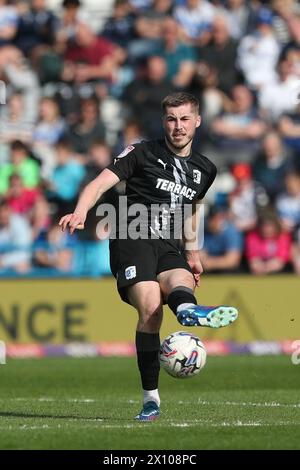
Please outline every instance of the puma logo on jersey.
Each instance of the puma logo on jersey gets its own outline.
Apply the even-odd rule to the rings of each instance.
[[[183,196],[191,200],[193,200],[195,195],[196,195],[196,191],[191,189],[184,185],[167,180],[166,179],[158,178],[157,181],[156,188],[159,189],[166,191],[171,192],[176,195]]]
[[[168,164],[164,162],[160,159],[157,160],[159,164],[160,162],[163,166],[165,171],[167,165]]]

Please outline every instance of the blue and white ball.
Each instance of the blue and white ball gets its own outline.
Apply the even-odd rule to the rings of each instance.
[[[196,336],[187,332],[180,331],[171,334],[162,341],[160,349],[160,355],[159,355],[161,367],[170,375],[177,378],[188,378],[197,375],[204,366],[206,362],[207,353],[204,345],[200,339]]]

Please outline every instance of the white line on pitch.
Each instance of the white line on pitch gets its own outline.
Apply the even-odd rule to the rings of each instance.
[[[208,422],[205,420],[195,420],[194,422],[174,423],[176,422],[162,423],[155,423],[155,427],[167,428],[171,427],[186,428],[199,426],[206,427],[211,427],[215,428],[222,427],[271,427],[275,426],[277,427],[290,426],[300,426],[300,423],[289,422],[291,421],[269,423],[257,421],[248,421],[244,422],[239,420],[230,422],[228,421],[224,421],[219,423],[215,422]],[[67,427],[71,427],[71,423],[58,424],[52,423],[51,424],[35,425],[24,424],[22,425],[10,425],[0,427],[0,431],[15,430],[22,430],[26,431],[31,430],[39,430],[58,429]],[[145,427],[145,423],[123,424],[104,424],[98,425],[99,423],[86,422],[79,428],[95,428],[97,424],[97,429],[133,429],[131,430],[140,429],[148,429],[147,424]]]
[[[300,408],[300,403],[289,403],[289,404],[274,402],[252,402],[216,401],[211,401],[199,399],[195,401],[191,401],[181,400],[177,402],[180,405],[196,404],[200,405],[217,406],[261,407],[284,408]],[[26,401],[49,402],[57,403],[61,402],[74,403],[96,403],[100,401],[102,402],[104,401],[99,399],[85,398],[65,398],[43,397],[17,397],[13,398],[0,398],[0,401],[20,401],[18,402]],[[139,403],[139,400],[133,400],[125,400],[126,403],[133,404]],[[168,402],[174,405],[174,401]],[[118,402],[122,403],[125,402],[121,400]]]

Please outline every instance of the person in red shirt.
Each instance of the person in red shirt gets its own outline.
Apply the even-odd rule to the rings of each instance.
[[[25,215],[29,213],[33,208],[40,194],[38,188],[32,188],[30,189],[25,187],[20,176],[17,174],[12,174],[9,180],[9,187],[4,197],[13,212],[21,215]]]
[[[102,79],[112,81],[116,74],[119,66],[125,59],[126,54],[122,49],[108,40],[102,37],[98,37],[90,28],[87,24],[81,23],[77,25],[75,39],[75,44],[68,47],[65,54],[66,65],[68,65],[68,71],[73,70],[75,80],[80,83],[92,80]]]
[[[276,215],[272,212],[261,213],[259,217],[256,229],[248,234],[246,238],[246,256],[250,270],[253,274],[262,275],[279,272],[283,271],[290,259],[291,247],[291,241],[290,234],[284,232]]]
[[[49,224],[49,207],[45,198],[39,188],[33,188],[29,189],[25,187],[20,176],[17,174],[12,174],[9,181],[9,188],[4,195],[4,198],[12,213],[25,216],[31,225],[33,240],[38,236],[40,232],[46,230]]]

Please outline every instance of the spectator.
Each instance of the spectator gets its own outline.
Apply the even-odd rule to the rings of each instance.
[[[25,61],[23,54],[16,48],[12,46],[0,47],[0,77],[6,84],[6,97],[8,106],[1,106],[0,111],[1,126],[0,127],[0,142],[2,148],[13,140],[19,139],[25,142],[30,142],[34,123],[37,117],[40,92],[37,76],[30,66]]]
[[[46,97],[40,101],[40,118],[38,123],[37,123],[33,132],[33,150],[37,156],[38,156],[42,163],[41,173],[44,178],[48,179],[54,167],[54,154],[53,147],[63,135],[66,126],[64,121],[60,115],[58,104],[54,98]]]
[[[142,61],[153,54],[158,53],[163,28],[164,20],[167,16],[171,14],[171,4],[170,0],[154,0],[151,7],[138,14],[135,20],[135,28],[136,38],[130,42],[128,50],[129,59],[131,63],[136,64]]]
[[[12,174],[19,174],[26,188],[34,188],[38,186],[39,180],[39,166],[37,162],[31,158],[27,146],[20,141],[14,141],[11,145],[11,161],[0,168],[0,194],[6,193],[9,187],[9,179]]]
[[[162,29],[162,43],[157,52],[166,60],[167,66],[167,79],[171,80],[174,86],[178,88],[183,89],[190,85],[195,69],[195,52],[191,46],[181,42],[179,27],[175,20],[168,16],[163,22]]]
[[[86,166],[86,174],[81,183],[81,188],[83,188],[96,177],[111,163],[112,159],[111,149],[108,146],[104,141],[98,140],[93,143],[89,152],[88,162]],[[78,238],[81,240],[95,240],[96,227],[100,219],[97,213],[98,204],[89,211],[85,226],[85,230],[78,233]],[[122,181],[102,195],[98,202],[99,203],[107,203],[112,204],[117,208],[119,193],[125,193],[124,182]]]
[[[205,198],[206,203],[210,206],[214,206],[229,207],[229,196],[234,190],[236,186],[236,182],[234,177],[231,171],[226,167],[228,166],[224,166],[219,168],[213,185],[210,189]]]
[[[288,231],[292,231],[300,222],[300,173],[290,171],[286,176],[284,181],[285,183],[285,192],[278,196],[276,200],[276,208],[282,225],[284,229]]]
[[[21,178],[17,173],[10,176],[10,183],[8,191],[4,194],[4,198],[11,209],[12,213],[24,216],[30,223],[32,230],[32,236],[33,240],[37,238],[41,232],[47,230],[49,223],[49,208],[46,200],[40,188],[29,189],[25,188]]]
[[[280,47],[275,36],[272,26],[273,17],[270,10],[264,8],[258,11],[256,30],[252,33],[242,38],[239,44],[238,51],[238,65],[243,73],[247,84],[252,90],[258,90],[263,86],[269,86],[276,79],[275,68],[279,57]]]
[[[274,14],[273,19],[273,24],[276,35],[280,44],[284,46],[284,50],[289,43],[292,38],[299,37],[299,32],[297,35],[297,30],[299,26],[299,23],[296,19],[299,14],[299,4],[297,0],[271,0],[271,6]]]
[[[232,169],[232,173],[235,178],[236,184],[236,189],[229,195],[230,212],[231,218],[238,230],[242,232],[246,232],[255,228],[257,218],[256,207],[257,189],[253,179],[250,165],[246,164],[235,164]]]
[[[31,254],[30,250],[31,240],[31,232],[29,224],[25,218],[12,212],[6,201],[0,201],[0,273],[11,270],[17,273],[22,274],[26,273],[30,270],[31,264]]]
[[[172,15],[173,11],[173,0],[153,0],[153,4],[152,8],[159,14],[160,14],[163,16],[168,16]]]
[[[118,140],[114,149],[114,154],[118,155],[127,147],[135,143],[138,143],[145,139],[145,138],[142,132],[140,123],[136,120],[132,119],[132,120],[127,121],[124,125]]]
[[[18,93],[14,93],[9,99],[7,108],[3,113],[3,117],[1,118],[0,135],[0,144],[9,144],[15,140],[19,139],[24,142],[30,143],[31,141],[33,129],[33,122],[29,122],[26,115],[24,100],[22,95]]]
[[[22,8],[20,9],[20,13],[15,41],[15,43],[20,50],[27,56],[29,55],[33,56],[39,46],[48,46],[53,44],[58,21],[52,10],[47,9],[46,0],[31,0],[30,5],[26,2],[22,2]]]
[[[106,22],[103,29],[102,33],[103,37],[115,44],[125,48],[129,45],[131,41],[135,39],[136,35],[134,26],[135,20],[129,0],[116,0],[114,4],[113,9],[112,15]]]
[[[258,275],[263,275],[281,272],[285,269],[290,259],[290,254],[291,244],[290,235],[284,232],[276,215],[272,213],[264,213],[260,215],[256,229],[247,235],[246,240],[246,256],[251,273]]]
[[[35,188],[29,189],[24,186],[22,179],[19,174],[12,174],[9,179],[9,186],[7,192],[3,195],[12,212],[16,214],[25,215],[29,220],[29,216],[36,202],[40,195],[39,189]]]
[[[167,70],[166,62],[162,57],[156,56],[152,56],[148,58],[145,76],[144,78],[134,80],[124,91],[123,99],[128,109],[131,118],[138,116],[141,124],[142,132],[149,138],[156,138],[161,137],[161,102],[164,97],[173,90],[173,84],[166,78]],[[143,112],[147,108],[147,113]]]
[[[36,75],[28,64],[24,62],[24,57],[18,49],[12,46],[5,46],[0,49],[0,79],[6,83],[6,93],[7,106],[0,106],[0,118],[1,122],[0,129],[0,159],[3,163],[9,159],[8,144],[12,141],[17,139],[26,142],[31,142],[33,125],[37,117],[38,103],[40,92],[38,81]]]
[[[68,212],[73,209],[74,201],[78,194],[81,183],[85,175],[85,170],[82,164],[75,160],[74,155],[72,152],[70,142],[66,140],[60,140],[56,145],[56,164],[50,181],[51,187],[51,191],[49,194],[49,200],[52,202],[57,204],[59,212]]]
[[[7,0],[0,0],[0,47],[7,44],[11,43],[15,36],[17,28],[18,17],[17,12],[14,6],[9,4],[11,3]]]
[[[242,85],[236,85],[232,90],[232,107],[231,112],[227,111],[213,121],[212,126],[213,135],[216,147],[223,157],[223,161],[233,163],[235,158],[242,162],[251,162],[260,145],[260,141],[262,137],[266,127],[264,123],[260,118],[254,106],[253,96],[249,89]]]
[[[100,118],[100,113],[98,100],[93,97],[85,99],[81,99],[79,121],[70,127],[70,129],[66,131],[66,135],[70,142],[75,152],[82,154],[86,154],[92,142],[97,139],[105,139],[105,131],[104,126]]]
[[[42,144],[50,146],[55,145],[62,135],[65,127],[65,123],[60,116],[60,113],[58,105],[55,99],[48,97],[44,97],[40,102],[40,116],[39,121],[35,128],[33,135],[33,140],[35,144]]]
[[[200,47],[198,50],[199,56],[199,60],[206,63],[217,71],[219,79],[219,88],[228,95],[233,87],[238,82],[239,76],[235,64],[236,64],[237,50],[237,42],[230,37],[229,26],[225,16],[215,16],[212,24],[211,39],[209,43],[205,46]]]
[[[44,238],[36,242],[34,252],[34,261],[37,266],[47,268],[49,272],[56,273],[70,273],[72,269],[74,254],[74,249],[76,245],[76,239],[67,232],[62,232],[58,224],[58,220],[54,219],[50,228]]]
[[[227,211],[222,207],[215,206],[210,211],[208,218],[204,236],[204,244],[203,249],[201,252],[201,259],[203,266],[205,272],[232,272],[238,269],[241,260],[242,248],[242,237],[240,232],[229,220]]]
[[[215,9],[213,5],[206,0],[187,0],[183,6],[179,6],[175,8],[174,17],[182,28],[185,41],[195,45],[202,45],[207,44],[211,36],[210,33],[215,13]]]
[[[123,50],[106,39],[102,37],[98,37],[87,24],[79,23],[76,28],[75,45],[68,45],[65,55],[65,67],[69,67],[69,71],[76,82],[81,83],[93,80],[101,80],[108,84],[112,82],[116,77],[119,66],[125,59],[125,55]],[[63,74],[67,72],[65,70]]]
[[[205,62],[198,61],[195,66],[195,72],[188,91],[196,96],[199,100],[201,109],[202,123],[198,133],[201,137],[199,144],[202,147],[210,133],[211,125],[212,121],[224,111],[231,109],[232,103],[230,99],[219,87],[219,79],[220,77],[216,69]]]
[[[229,24],[229,28],[231,37],[238,40],[247,35],[254,29],[255,23],[255,11],[252,5],[246,0],[225,0],[225,9],[221,12],[227,17]]]
[[[112,159],[112,153],[110,148],[104,141],[98,140],[91,145],[89,156],[89,160],[86,166],[86,174],[84,179],[81,184],[82,189],[84,187],[97,176],[111,163]],[[116,205],[118,195],[122,190],[123,186],[123,182],[119,182],[118,184],[106,192],[99,200],[99,202],[109,202]]]
[[[293,63],[283,57],[278,64],[278,76],[275,82],[266,83],[261,89],[258,98],[259,106],[262,112],[262,116],[268,121],[272,123],[276,123],[282,114],[296,111],[297,101],[297,96],[299,93],[299,79],[293,72]]]
[[[154,0],[129,0],[129,2],[134,12],[139,13],[149,8],[151,8],[153,1]]]
[[[112,159],[111,149],[109,147],[103,140],[95,140],[92,144],[89,150],[88,162],[85,167],[86,169],[86,173],[84,178],[81,184],[83,188],[91,181],[99,175],[99,173],[111,163]]]
[[[43,190],[43,192],[40,192],[39,197],[38,197],[30,215],[30,222],[32,230],[32,235],[33,241],[37,240],[37,239],[48,231],[50,224],[50,215],[51,209],[49,203],[47,201]]]
[[[259,154],[253,164],[253,173],[255,181],[261,184],[266,191],[272,203],[273,203],[277,195],[284,191],[284,179],[287,173],[291,168],[291,160],[287,154],[286,150],[283,146],[280,136],[275,130],[271,130],[265,135],[263,139],[261,152]]]
[[[59,80],[57,81],[49,94],[50,96],[54,97],[59,107],[62,118],[67,124],[71,126],[77,123],[80,117],[80,109],[83,101],[89,98],[95,99],[95,88],[94,84],[88,83],[79,84],[75,84],[71,78],[72,77],[66,77],[66,80]],[[98,108],[99,105],[97,97],[97,107]],[[97,109],[97,113],[100,111]]]
[[[80,0],[63,0],[62,5],[62,11],[56,31],[56,49],[58,44],[62,44],[62,52],[68,44],[72,44],[75,40],[76,30],[78,24],[83,23],[87,23],[88,19],[87,15],[82,11],[81,4]]]
[[[285,144],[291,149],[295,152],[295,162],[296,166],[300,169],[300,105],[299,103],[295,111],[295,112],[282,115],[279,122],[279,129]]]
[[[299,77],[300,75],[300,8],[298,3],[298,11],[294,13],[289,15],[286,21],[288,25],[290,31],[291,39],[283,48],[281,52],[281,57],[285,58],[293,63],[293,73]]]

